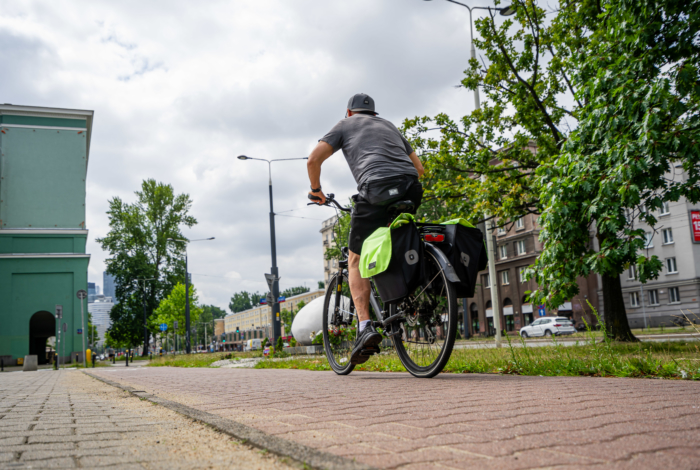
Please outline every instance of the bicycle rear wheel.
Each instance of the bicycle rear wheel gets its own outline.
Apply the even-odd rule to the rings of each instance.
[[[326,356],[333,371],[340,375],[347,375],[356,367],[350,363],[350,357],[358,332],[358,323],[355,308],[349,293],[349,280],[346,272],[338,272],[329,281],[324,302],[323,315],[323,340]]]
[[[420,378],[431,378],[441,372],[449,359],[454,345],[458,319],[456,293],[434,255],[426,250],[425,255],[425,268],[426,282],[416,289],[406,300],[397,305],[390,305],[390,316],[401,312],[404,316],[399,320],[401,333],[392,337],[400,360],[409,373]]]

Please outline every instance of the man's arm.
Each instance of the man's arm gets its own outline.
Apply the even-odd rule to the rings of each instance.
[[[322,163],[334,153],[333,147],[325,141],[319,141],[317,145],[310,154],[307,163],[307,167],[310,183],[312,188],[317,188],[321,187],[320,179]],[[321,192],[314,193],[310,191],[309,194],[321,199],[320,204],[324,204],[326,200],[325,194],[321,190]]]
[[[424,169],[422,164],[414,150],[409,156],[414,166],[418,173],[419,177],[419,178],[423,176],[424,172]]]

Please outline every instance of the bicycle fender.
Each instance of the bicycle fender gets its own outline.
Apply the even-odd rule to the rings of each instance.
[[[448,260],[443,252],[432,244],[425,242],[424,245],[426,250],[435,256],[439,263],[442,269],[445,273],[447,278],[450,282],[460,282],[460,280],[451,264]]]

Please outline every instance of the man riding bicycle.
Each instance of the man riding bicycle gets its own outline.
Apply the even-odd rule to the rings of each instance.
[[[412,201],[416,210],[421,202],[423,190],[418,178],[425,173],[421,162],[409,143],[392,123],[377,116],[374,100],[366,94],[360,93],[351,97],[347,105],[346,118],[337,123],[318,143],[310,155],[307,164],[311,187],[309,194],[320,204],[327,202],[320,183],[321,167],[324,161],[341,148],[357,184],[358,194],[352,196],[354,204],[351,221],[348,267],[350,288],[359,321],[359,333],[350,358],[351,364],[360,364],[369,360],[369,355],[361,355],[362,350],[377,349],[382,337],[371,324],[369,313],[369,300],[371,288],[369,280],[360,276],[359,265],[363,242],[377,229],[387,225],[389,203],[402,199]]]

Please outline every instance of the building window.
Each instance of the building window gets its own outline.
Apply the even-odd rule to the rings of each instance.
[[[671,257],[666,259],[667,274],[673,274],[678,272],[677,270],[676,259],[675,257]]]
[[[636,280],[637,278],[637,274],[636,265],[630,265],[629,269],[629,273],[628,280]]]
[[[515,242],[515,247],[516,255],[521,255],[526,253],[525,244],[525,240],[520,240]]]
[[[500,259],[506,259],[507,257],[507,245],[500,245],[499,248]]]
[[[509,285],[509,271],[507,270],[503,271],[501,271],[501,281],[502,285]]]
[[[669,203],[665,201],[662,203],[660,214],[661,215],[668,215],[670,214],[670,210]]]
[[[669,299],[670,303],[680,303],[679,287],[672,287],[668,289]]]
[[[497,234],[500,235],[502,235],[506,233],[506,231],[505,226],[499,226],[497,230]]]
[[[518,268],[519,278],[519,279],[521,283],[525,283],[526,281],[525,274],[527,267],[523,266]]]
[[[523,218],[519,218],[518,220],[517,218],[515,225],[517,230],[524,229],[525,225],[524,224],[524,220]]]
[[[637,292],[631,292],[630,295],[630,303],[631,307],[639,307],[639,293]]]
[[[663,243],[666,244],[670,244],[674,243],[673,235],[671,227],[667,229],[663,229],[662,231],[663,237]]]
[[[649,304],[652,305],[657,305],[659,304],[658,299],[658,290],[654,289],[648,291],[649,297]]]
[[[490,288],[490,279],[489,274],[486,274],[482,276],[482,281],[484,288]]]
[[[646,232],[645,235],[645,248],[653,248],[653,233],[651,232]]]

